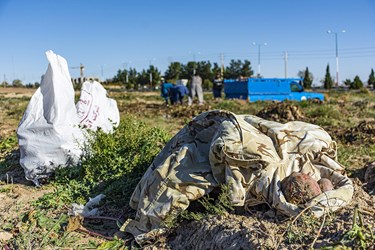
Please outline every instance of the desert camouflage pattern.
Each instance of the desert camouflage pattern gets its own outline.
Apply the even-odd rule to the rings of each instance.
[[[174,216],[188,207],[190,202],[204,196],[221,184],[228,184],[230,188],[230,198],[234,206],[242,206],[246,208],[266,202],[271,207],[287,215],[295,216],[304,208],[287,202],[281,190],[280,182],[294,171],[310,174],[314,179],[329,178],[336,189],[321,194],[303,206],[311,206],[312,211],[316,216],[320,216],[329,211],[333,211],[348,204],[352,200],[353,188],[351,180],[345,175],[344,168],[336,159],[336,144],[327,133],[321,127],[303,122],[295,121],[284,124],[270,121],[251,115],[236,115],[227,111],[215,110],[200,114],[191,121],[172,138],[154,160],[136,187],[130,201],[130,206],[137,211],[135,219],[127,221],[124,225],[124,230],[139,238],[144,234],[162,227],[163,220],[169,216]]]

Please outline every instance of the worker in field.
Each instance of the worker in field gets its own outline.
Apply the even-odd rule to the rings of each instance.
[[[198,97],[198,101],[199,105],[202,105],[204,101],[203,99],[202,80],[202,79],[197,72],[196,72],[192,78],[189,91],[188,105],[191,106],[196,95]]]
[[[181,104],[181,106],[184,102],[184,97],[189,95],[189,91],[188,88],[182,83],[180,82],[170,88],[170,100],[172,105],[177,104]]]
[[[169,104],[170,88],[172,88],[174,85],[171,83],[166,82],[164,78],[161,78],[161,95],[164,99],[165,100],[165,104],[167,105]]]
[[[216,98],[220,98],[222,97],[223,81],[223,80],[220,73],[218,72],[213,82],[213,96],[216,100]]]

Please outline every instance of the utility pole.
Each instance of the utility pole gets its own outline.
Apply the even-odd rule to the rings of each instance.
[[[81,83],[83,83],[84,71],[84,67],[82,63],[80,63],[80,68],[79,66],[80,70],[80,79]]]
[[[193,75],[195,75],[196,71],[196,65],[195,54],[193,54],[194,67],[193,70]]]
[[[133,61],[129,61],[125,63],[123,63],[124,71],[126,68],[126,76],[125,74],[126,79],[125,80],[127,84],[129,81],[129,79],[130,67],[128,67],[132,62]]]
[[[152,77],[151,64],[151,59],[149,62],[149,66],[150,74],[149,72],[150,85],[150,89],[152,92],[152,79],[153,81]]]
[[[13,77],[13,81],[15,78],[15,69],[14,58],[12,55],[12,65]]]
[[[193,75],[195,75],[197,66],[196,63],[197,65],[195,53],[193,53],[193,60],[194,64],[193,71]],[[197,54],[200,54],[200,52],[197,52]]]
[[[3,84],[4,82],[3,87],[6,88],[7,87],[6,76],[6,74],[4,74],[4,79]]]
[[[123,71],[125,71],[125,82],[128,83],[128,76],[127,67],[127,63],[123,63]]]
[[[288,55],[287,51],[284,51],[284,58],[285,72],[285,78],[287,78],[288,64]]]
[[[338,49],[338,33],[330,30],[328,30],[327,33],[330,34],[334,34],[335,36],[335,43],[336,59],[336,81],[335,86],[337,87],[339,84],[339,66]],[[342,30],[341,33],[345,33],[346,31],[347,30]]]
[[[261,76],[261,72],[260,57],[260,49],[262,45],[264,46],[268,45],[266,44],[268,43],[258,44],[254,42],[252,43],[254,46],[258,46],[258,72],[257,77],[260,78]]]
[[[223,53],[220,54],[221,66],[221,76],[223,79],[224,73],[224,57]]]

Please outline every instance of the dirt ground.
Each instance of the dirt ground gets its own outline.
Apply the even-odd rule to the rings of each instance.
[[[334,245],[338,242],[347,240],[342,234],[351,230],[353,226],[353,211],[359,211],[364,225],[375,225],[375,199],[374,195],[370,195],[363,190],[360,182],[357,178],[355,181],[355,201],[334,215],[328,215],[324,218],[316,219],[302,214],[302,223],[292,221],[263,206],[258,208],[254,208],[252,214],[244,214],[238,213],[219,216],[212,215],[199,221],[193,221],[189,223],[181,225],[166,234],[165,237],[158,235],[158,237],[150,237],[150,244],[145,248],[150,249],[297,249],[320,248],[329,245]],[[301,242],[308,239],[314,242],[306,245]],[[355,250],[359,246],[351,245]],[[318,230],[319,226],[323,226],[320,232]],[[369,245],[367,249],[374,249]],[[286,242],[286,239],[293,242]]]
[[[31,97],[36,90],[37,89],[31,88],[1,88],[0,86],[0,96],[11,98],[14,97],[20,97],[24,96],[27,97]]]
[[[301,249],[318,248],[343,244],[351,248],[362,249],[358,244],[360,236],[359,231],[367,237],[367,242],[375,242],[375,178],[375,160],[372,156],[361,155],[356,158],[357,164],[350,173],[355,185],[355,194],[350,205],[334,214],[330,214],[321,219],[312,219],[307,212],[300,215],[301,220],[286,218],[265,206],[255,207],[251,214],[242,211],[230,212],[224,215],[213,215],[198,221],[186,222],[159,235],[151,236],[149,242],[144,245],[144,249]],[[0,174],[0,217],[15,218],[30,208],[30,203],[53,189],[37,188],[23,178],[23,172],[18,164],[19,154],[18,150],[14,150],[9,154],[5,155],[0,151],[0,159],[7,157],[8,161],[14,164],[7,173]],[[189,119],[202,112],[212,109],[213,104],[209,102],[202,106],[197,106],[193,109],[184,106],[172,107],[166,107],[162,102],[148,99],[152,95],[125,101],[120,96],[116,97],[121,114],[131,113],[141,116],[148,120],[162,123],[162,127],[168,128],[171,134],[177,132]],[[354,126],[346,128],[329,124],[324,127],[335,139],[349,145],[375,144],[375,120],[370,117],[363,117],[359,123]],[[306,116],[300,108],[290,104],[276,103],[259,110],[256,114],[262,118],[283,122],[294,120],[300,120],[310,122],[317,121],[316,117]],[[12,115],[7,108],[3,106],[0,112],[0,138],[14,134],[20,118],[20,114]],[[24,100],[31,97],[35,90],[23,88],[18,89],[0,88],[0,98],[5,99]],[[0,229],[0,242],[8,240],[12,235]],[[360,109],[364,104],[368,108],[375,108],[375,101],[364,103],[357,103]],[[175,117],[173,126],[164,121]],[[375,249],[373,245],[367,245],[366,249]],[[27,106],[23,104],[19,109],[23,109]],[[358,229],[355,225],[361,223]]]

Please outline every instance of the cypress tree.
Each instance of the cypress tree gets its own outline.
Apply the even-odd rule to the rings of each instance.
[[[371,74],[370,72],[369,78],[367,83],[369,84],[367,85],[371,85],[374,90],[375,88],[375,78],[374,71],[375,70],[371,69]]]
[[[326,71],[326,73],[324,81],[324,88],[327,89],[331,89],[333,85],[333,81],[331,76],[330,73],[329,64],[327,64]]]
[[[303,85],[303,87],[306,89],[311,89],[312,83],[311,75],[308,69],[308,68],[307,66],[304,74]]]

